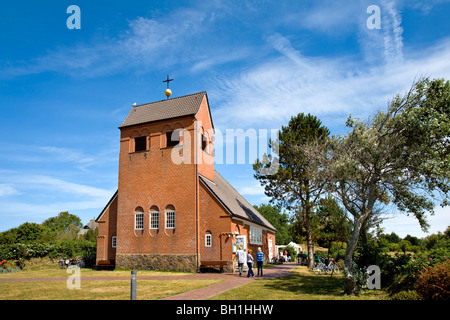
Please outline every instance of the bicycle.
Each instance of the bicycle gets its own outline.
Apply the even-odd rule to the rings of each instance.
[[[327,268],[329,273],[331,271],[332,273],[339,274],[340,271],[338,266],[332,261],[331,261],[328,266]]]
[[[314,268],[313,267],[313,272],[316,274],[327,274],[332,273],[339,274],[340,271],[338,266],[333,262],[335,261],[329,261],[331,262],[327,265],[323,262],[318,262]]]
[[[324,274],[328,272],[327,267],[324,262],[318,262],[314,268],[313,266],[313,272],[316,274]]]

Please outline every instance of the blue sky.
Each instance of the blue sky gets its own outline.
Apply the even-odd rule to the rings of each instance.
[[[207,90],[216,129],[276,129],[286,124],[291,116],[302,112],[314,114],[335,134],[346,133],[345,120],[349,114],[364,118],[385,107],[394,94],[406,91],[419,76],[450,78],[450,1],[343,1],[134,1],[88,1],[82,0],[18,1],[3,3],[0,12],[0,131],[0,232],[29,221],[38,223],[63,211],[78,215],[84,223],[97,216],[117,188],[119,127],[134,102],[138,104],[165,99],[163,81],[168,74],[175,79],[171,84],[174,97]],[[219,164],[215,168],[253,204],[268,203],[263,191],[253,176],[251,164]],[[396,214],[392,209],[383,225],[386,232],[424,236],[414,218]],[[450,210],[437,207],[435,216],[430,217],[431,232],[443,231],[450,222]],[[68,30],[66,22],[70,15],[66,11],[71,4],[81,8],[81,29]],[[366,11],[371,4],[380,7],[381,29],[368,29],[366,21],[372,15]]]

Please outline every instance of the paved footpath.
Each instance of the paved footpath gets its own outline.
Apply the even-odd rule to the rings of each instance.
[[[247,278],[246,273],[240,277],[238,273],[200,273],[176,276],[177,275],[167,276],[140,276],[138,271],[137,280],[192,280],[207,280],[211,279],[226,280],[219,283],[165,298],[164,300],[202,300],[237,287],[255,280],[280,277],[289,275],[294,268],[299,265],[296,263],[284,263],[284,264],[273,266],[269,268],[264,268],[264,277],[259,277]],[[67,277],[56,277],[52,278],[26,278],[0,279],[0,282],[18,282],[41,281],[67,281]],[[83,277],[83,280],[129,280],[131,277],[118,276],[116,277]]]
[[[286,263],[268,268],[263,269],[264,277],[256,277],[247,278],[245,273],[241,278],[238,273],[210,274],[206,273],[202,274],[195,274],[200,276],[202,276],[196,279],[223,279],[225,281],[212,285],[165,298],[164,300],[203,300],[220,293],[224,292],[255,280],[280,277],[289,275],[293,269],[299,265],[295,263]]]

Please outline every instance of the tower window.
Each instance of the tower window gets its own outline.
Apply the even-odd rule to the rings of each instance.
[[[177,145],[180,141],[180,135],[179,131],[171,131],[166,133],[166,146],[168,147],[172,147]]]
[[[204,135],[202,135],[202,150],[207,153],[209,154],[209,149],[208,147],[209,145],[207,137]]]
[[[145,136],[141,136],[143,137],[137,137],[134,139],[135,143],[135,152],[144,151],[148,150],[147,149],[147,137]]]

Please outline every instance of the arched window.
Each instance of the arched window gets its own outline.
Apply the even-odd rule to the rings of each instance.
[[[150,229],[159,229],[159,211],[158,207],[154,206],[152,206],[150,210]]]
[[[212,247],[212,235],[210,231],[207,231],[205,234],[205,247]]]
[[[144,210],[140,207],[139,207],[135,209],[135,230],[143,230],[144,228]]]
[[[168,229],[175,229],[175,209],[172,205],[168,205],[165,210],[165,228]]]

